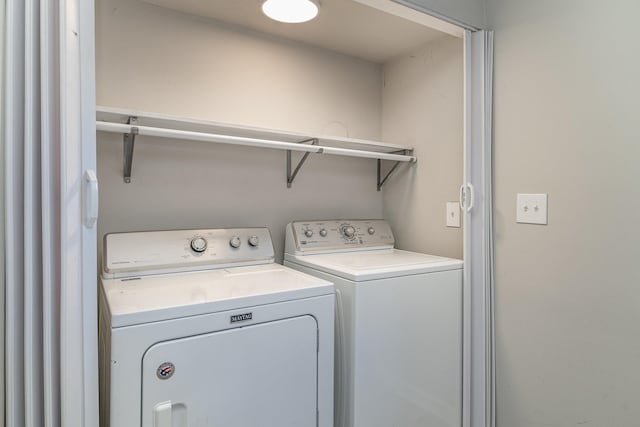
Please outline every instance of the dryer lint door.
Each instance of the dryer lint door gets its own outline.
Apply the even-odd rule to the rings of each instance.
[[[317,406],[317,324],[314,318],[308,315],[159,343],[151,347],[143,356],[142,427],[232,426],[237,427],[274,426],[287,427],[315,427]]]

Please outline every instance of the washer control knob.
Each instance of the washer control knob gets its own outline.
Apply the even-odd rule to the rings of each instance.
[[[200,253],[204,252],[207,248],[207,241],[205,238],[201,237],[198,236],[193,238],[190,243],[191,248],[194,252]]]
[[[352,226],[344,226],[342,229],[344,236],[350,239],[354,237],[355,235],[355,228]]]
[[[304,232],[305,236],[308,238],[312,237],[314,233],[313,234],[313,230],[309,229],[306,229]]]
[[[320,229],[319,233],[321,237],[326,237],[328,233],[326,229],[325,228],[321,228],[323,229]]]
[[[232,248],[239,248],[241,244],[241,240],[238,236],[234,236],[230,239],[229,243]]]
[[[367,230],[369,235],[373,235],[375,232],[375,228],[373,226],[369,226]]]
[[[250,246],[255,247],[259,245],[259,240],[258,236],[254,235],[253,235],[248,238],[248,242]]]

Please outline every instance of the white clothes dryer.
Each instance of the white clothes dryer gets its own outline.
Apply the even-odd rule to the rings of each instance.
[[[335,427],[461,427],[462,416],[462,261],[395,249],[393,233],[389,225],[383,220],[334,221],[303,221],[290,223],[286,228],[285,265],[334,283],[336,287],[336,402]]]
[[[121,427],[128,426],[157,427],[215,426],[253,427],[259,426],[300,427],[331,427],[333,423],[334,291],[332,283],[274,263],[274,253],[270,232],[265,228],[190,230],[109,234],[104,238],[103,271],[100,289],[100,372],[101,426]]]

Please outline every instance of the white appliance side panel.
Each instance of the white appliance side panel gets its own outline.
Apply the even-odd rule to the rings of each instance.
[[[353,337],[355,304],[355,288],[354,283],[333,275],[310,268],[306,266],[294,263],[285,259],[283,265],[334,283],[335,287],[335,324],[334,337],[335,341],[334,350],[334,387],[333,391],[334,405],[334,418],[332,427],[353,427],[353,410],[354,380],[353,371],[355,350]]]
[[[313,317],[309,315],[159,343],[149,349],[143,357],[143,423],[143,427],[154,427],[163,415],[174,421],[171,425],[252,427],[262,425],[308,427],[316,427],[317,395],[317,337],[318,325]],[[157,370],[167,362],[173,364],[172,374],[163,380]]]
[[[335,377],[334,381],[335,385],[334,407],[335,415],[335,426],[353,426],[353,418],[351,408],[353,404],[352,400],[354,393],[354,379],[353,375],[348,375],[353,372],[354,364],[354,343],[351,337],[350,331],[354,329],[355,290],[355,286],[343,286],[339,289],[336,289],[336,315],[335,338],[335,354],[334,367]]]
[[[456,270],[362,282],[354,282],[289,262],[284,263],[288,266],[335,283],[337,296],[336,365],[336,427],[387,427],[391,426],[414,427],[460,427],[462,415],[462,270]]]

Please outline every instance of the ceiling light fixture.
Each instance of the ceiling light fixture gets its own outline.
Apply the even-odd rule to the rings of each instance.
[[[262,5],[262,10],[265,15],[274,20],[286,23],[300,23],[309,21],[315,18],[318,13],[318,4],[312,0],[266,0]]]

